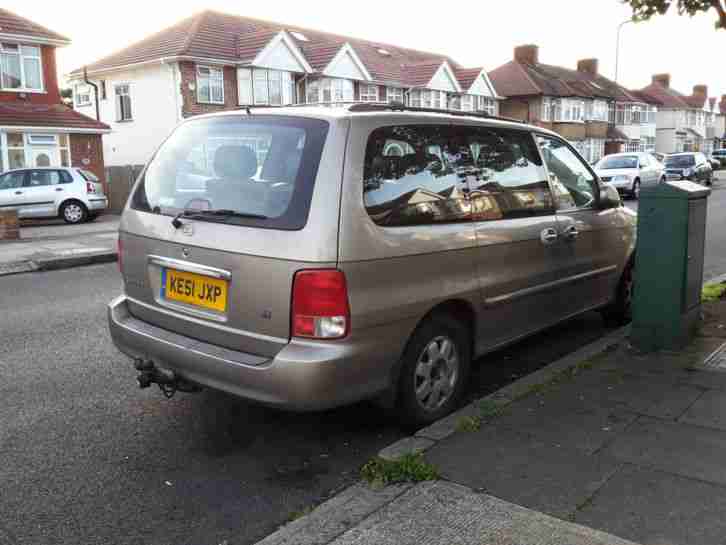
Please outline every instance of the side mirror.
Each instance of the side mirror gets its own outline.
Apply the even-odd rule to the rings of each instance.
[[[600,189],[599,208],[603,210],[607,209],[618,208],[622,205],[619,193],[614,187],[608,184],[603,184]]]

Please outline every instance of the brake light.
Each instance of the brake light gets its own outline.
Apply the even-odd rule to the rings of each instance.
[[[342,271],[329,269],[298,271],[295,275],[293,283],[292,312],[291,320],[292,324],[292,336],[317,339],[336,339],[344,337],[348,334],[350,327],[350,313],[346,281]]]
[[[96,193],[96,189],[95,184],[91,183],[92,182],[88,182],[86,183],[87,193],[91,193],[95,194]]]
[[[117,258],[119,270],[121,272],[123,272],[123,243],[120,237],[117,240]]]

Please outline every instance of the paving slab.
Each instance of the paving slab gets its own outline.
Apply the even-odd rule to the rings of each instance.
[[[506,500],[562,518],[566,518],[616,472],[620,464],[614,457],[600,453],[590,456],[579,450],[562,445],[542,442],[530,435],[496,425],[488,425],[476,432],[460,433],[430,449],[425,455],[426,460],[435,465],[441,472],[443,478],[481,490]]]
[[[726,486],[726,432],[691,425],[678,422],[670,422],[647,417],[641,417],[630,426],[607,447],[606,452],[623,461],[683,476],[719,484]]]
[[[615,536],[548,516],[507,502],[489,495],[476,493],[468,488],[451,483],[438,482],[419,484],[404,494],[395,502],[371,516],[358,526],[350,530],[334,541],[334,545],[552,545],[624,545],[631,543]]]
[[[678,544],[683,545],[723,545],[726,534],[726,488],[716,485],[653,470],[627,465],[608,481],[592,500],[575,515],[574,521],[648,545]]]
[[[692,424],[697,426],[713,428],[726,431],[726,392],[717,390],[711,390],[704,393],[688,410],[678,421],[687,424]]]

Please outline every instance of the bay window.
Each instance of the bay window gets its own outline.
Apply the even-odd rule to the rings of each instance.
[[[291,72],[258,68],[238,68],[238,96],[240,105],[268,105],[279,106],[295,103],[295,91],[293,74]]]
[[[30,91],[43,91],[43,86],[41,52],[40,47],[2,42],[0,46],[0,88],[7,90]]]
[[[386,98],[387,102],[395,102],[403,104],[404,102],[404,89],[395,87],[387,87],[386,92]]]
[[[484,96],[478,96],[476,101],[476,110],[480,112],[484,112],[491,116],[497,115],[497,101],[492,98]]]
[[[224,104],[224,77],[222,68],[198,65],[196,71],[197,100],[199,103],[216,104]]]
[[[69,136],[65,134],[49,134],[14,132],[0,132],[0,173],[5,169],[25,168],[35,166],[71,166],[70,159]]]
[[[453,110],[462,110],[462,95],[455,95],[453,94],[448,97],[448,109]]]
[[[447,106],[447,93],[443,91],[424,89],[412,89],[409,94],[409,106],[416,107],[439,109],[445,109]]]
[[[354,102],[354,86],[352,80],[336,78],[322,78],[315,80],[308,80],[306,83],[306,102],[311,104],[318,103],[331,103]]]
[[[362,102],[378,102],[378,86],[369,84],[360,84],[359,89],[359,100]]]
[[[463,95],[461,98],[461,109],[464,111],[474,111],[474,102],[476,98],[472,95]]]

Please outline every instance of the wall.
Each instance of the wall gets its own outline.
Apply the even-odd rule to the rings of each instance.
[[[676,140],[675,129],[661,129],[659,128],[656,133],[656,151],[662,153],[672,153],[676,151]]]
[[[25,98],[20,97],[21,93],[15,92],[0,92],[0,102],[12,102],[16,101],[25,103],[48,104],[54,104],[61,103],[60,93],[58,85],[57,70],[55,58],[55,47],[51,46],[41,46],[41,60],[43,72],[43,82],[45,92],[40,93],[36,92],[25,92]]]
[[[154,64],[149,66],[127,71],[110,73],[102,79],[106,80],[107,99],[99,101],[102,121],[111,127],[112,132],[103,136],[103,154],[107,166],[135,164],[144,164],[176,125],[180,118],[173,81],[173,64]],[[117,121],[114,85],[127,83],[130,85],[132,121]],[[95,119],[95,103],[92,96],[91,105],[74,108],[80,112]],[[92,78],[93,82],[98,84],[100,78]]]
[[[236,67],[224,67],[224,105],[197,103],[196,76],[196,64],[192,62],[179,62],[180,80],[181,92],[183,100],[183,117],[200,114],[240,108],[238,102],[238,91]],[[190,84],[194,86],[194,90],[190,90]]]
[[[529,122],[534,118],[530,118],[530,107],[529,102],[525,99],[506,99],[499,102],[499,115]]]
[[[608,126],[608,122],[603,122],[596,121],[585,123],[585,133],[587,138],[605,139],[607,136]]]
[[[565,123],[559,122],[554,124],[554,130],[564,138],[568,140],[576,141],[585,139],[587,136],[587,125],[584,123]]]

